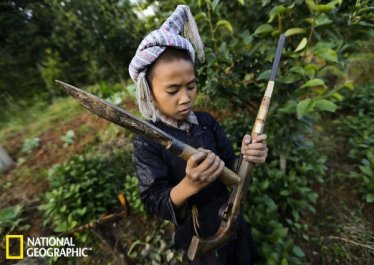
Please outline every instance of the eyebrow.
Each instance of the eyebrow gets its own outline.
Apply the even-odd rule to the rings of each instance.
[[[178,88],[178,89],[183,85],[178,84],[170,84],[165,87],[167,88]],[[193,83],[196,83],[196,78],[193,79],[187,83],[185,84],[188,85],[189,85]]]

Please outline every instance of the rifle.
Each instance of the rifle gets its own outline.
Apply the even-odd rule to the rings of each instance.
[[[191,156],[199,151],[191,146],[180,141],[151,124],[150,123],[140,119],[129,112],[98,97],[71,85],[58,80],[55,80],[65,91],[73,97],[83,106],[95,114],[119,126],[130,130],[164,146],[167,149],[176,155],[187,161]],[[236,185],[241,181],[238,175],[229,169],[225,167],[219,177],[224,184],[228,186],[232,186]]]
[[[222,246],[234,236],[238,222],[241,208],[243,203],[246,198],[248,190],[252,180],[251,172],[255,166],[253,163],[243,160],[241,155],[239,159],[239,169],[238,174],[240,177],[240,181],[239,185],[235,186],[232,191],[228,201],[220,210],[220,216],[222,220],[218,231],[212,236],[205,238],[200,238],[195,235],[192,239],[190,243],[187,255],[190,260],[194,260],[204,253]],[[257,135],[262,134],[265,124],[266,118],[270,103],[280,59],[285,39],[285,35],[283,33],[279,38],[275,57],[273,63],[270,79],[268,82],[267,87],[260,106],[251,134],[252,141]]]

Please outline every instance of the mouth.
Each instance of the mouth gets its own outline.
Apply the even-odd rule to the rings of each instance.
[[[180,111],[178,112],[181,114],[188,114],[191,110],[191,108],[186,108]]]

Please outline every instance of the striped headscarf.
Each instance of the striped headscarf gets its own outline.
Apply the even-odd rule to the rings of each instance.
[[[203,45],[193,16],[190,11],[189,7],[185,5],[178,5],[176,9],[171,15],[163,24],[160,29],[153,31],[144,38],[137,49],[136,53],[129,66],[129,72],[131,77],[137,86],[136,96],[140,111],[145,118],[149,119],[156,120],[156,109],[152,102],[152,94],[146,79],[146,72],[150,65],[157,60],[160,55],[169,47],[172,47],[187,50],[189,53],[193,62],[195,61],[195,52],[193,46],[197,49],[198,56],[201,62],[204,60]],[[179,35],[183,28],[186,38]]]

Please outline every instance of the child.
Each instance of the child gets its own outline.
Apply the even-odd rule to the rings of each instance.
[[[203,59],[203,47],[192,15],[188,7],[180,5],[159,29],[148,34],[141,43],[129,67],[130,76],[137,84],[137,100],[141,113],[156,126],[179,140],[199,149],[198,153],[192,156],[187,162],[171,153],[159,144],[150,141],[138,135],[134,141],[135,160],[141,198],[148,210],[164,219],[170,220],[176,225],[175,244],[186,251],[193,236],[207,237],[215,233],[220,225],[219,209],[228,200],[229,194],[226,188],[217,178],[225,166],[233,168],[236,159],[233,149],[222,128],[210,114],[201,112],[194,112],[193,107],[197,91],[194,67],[194,50],[190,42],[179,34],[183,26],[186,35],[194,45],[200,58]],[[247,225],[241,215],[236,236],[221,248],[207,253],[190,264],[230,264],[243,265],[253,264],[254,254],[253,243]],[[242,151],[244,159],[259,164],[265,161],[267,154],[266,135],[257,136],[252,143],[249,135],[243,136]]]

